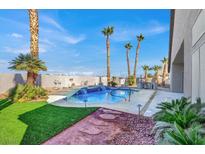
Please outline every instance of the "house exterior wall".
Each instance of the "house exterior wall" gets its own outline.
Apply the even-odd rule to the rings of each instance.
[[[173,32],[171,46],[171,53],[170,62],[171,86],[171,90],[177,92],[178,89],[180,89],[180,85],[177,85],[179,75],[180,71],[176,72],[176,59],[183,59],[181,62],[183,63],[183,68],[180,69],[183,71],[183,91],[185,96],[193,99],[194,101],[197,97],[201,97],[205,101],[205,66],[205,60],[204,62],[205,54],[205,10],[174,10],[174,21],[172,28],[173,28]],[[180,48],[183,43],[184,48],[183,50],[183,54],[178,54],[181,52]],[[178,58],[179,55],[184,57]]]

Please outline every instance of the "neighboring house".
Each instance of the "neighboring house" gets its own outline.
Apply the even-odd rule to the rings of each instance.
[[[184,92],[184,96],[192,98],[193,101],[198,97],[205,101],[205,10],[171,10],[170,33],[170,38],[169,61],[169,69],[171,81],[171,91],[176,92]]]

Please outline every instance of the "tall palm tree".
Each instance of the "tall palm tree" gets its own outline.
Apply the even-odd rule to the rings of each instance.
[[[159,83],[159,71],[162,67],[158,65],[154,65],[152,69],[155,71],[155,78],[157,82],[157,86]]]
[[[126,53],[127,62],[128,72],[128,79],[130,76],[130,69],[129,56],[129,52],[132,47],[131,43],[130,42],[126,44],[125,43]]]
[[[10,66],[9,69],[21,71],[27,71],[27,81],[26,83],[30,85],[34,85],[35,83],[35,81],[33,77],[33,74],[38,74],[40,70],[41,71],[46,71],[47,69],[44,62],[40,60],[39,59],[34,57],[30,54],[25,54],[27,55],[21,54],[19,56],[10,62]]]
[[[39,41],[38,43],[39,34],[39,30],[38,15],[38,11],[35,9],[29,9],[28,11],[29,15],[30,27],[30,51],[31,55],[35,58],[38,58],[39,56],[39,47],[38,45]],[[33,78],[34,82],[35,82],[37,78],[38,74],[34,73],[33,76],[34,80]]]
[[[145,83],[147,81],[148,73],[149,69],[150,70],[152,69],[147,65],[143,65],[142,68],[144,71],[144,75]]]
[[[165,86],[165,82],[167,74],[167,71],[168,67],[167,69],[168,63],[168,58],[164,57],[161,61],[163,63],[163,67],[162,80],[162,86]]]
[[[114,31],[114,27],[110,26],[112,27],[109,26],[108,27],[103,29],[102,32],[106,38],[106,43],[107,57],[107,84],[110,85],[110,37],[113,33]]]
[[[134,85],[136,85],[136,74],[137,70],[138,58],[140,46],[141,41],[145,40],[144,39],[144,36],[141,34],[138,36],[137,37],[138,44],[136,50],[136,54],[134,68],[133,77],[134,75]]]

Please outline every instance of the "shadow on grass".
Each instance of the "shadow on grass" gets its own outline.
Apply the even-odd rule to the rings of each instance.
[[[29,144],[27,145],[34,144],[40,144],[57,134],[63,130],[74,124],[93,112],[98,108],[86,108],[88,109],[82,108],[71,108],[59,107],[48,104],[44,106],[26,113],[20,115],[19,119],[29,126],[28,127],[26,131],[22,140],[21,144]]]
[[[0,110],[2,110],[7,107],[11,105],[13,103],[7,99],[2,99],[4,100],[0,100]]]

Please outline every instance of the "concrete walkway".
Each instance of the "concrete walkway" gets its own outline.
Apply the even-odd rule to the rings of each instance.
[[[162,102],[166,101],[170,101],[174,99],[181,99],[179,98],[183,97],[183,93],[176,93],[165,91],[158,90],[155,96],[148,107],[148,108],[145,113],[144,115],[147,116],[151,117],[151,116],[157,112],[158,112],[158,109],[156,108],[158,104],[160,104]]]

